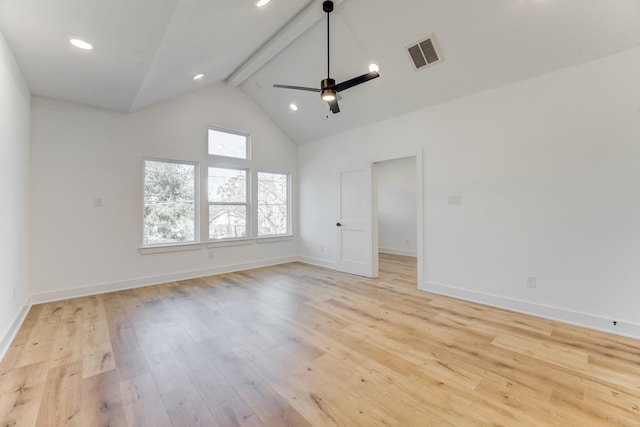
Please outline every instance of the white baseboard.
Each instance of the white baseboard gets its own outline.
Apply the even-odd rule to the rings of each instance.
[[[413,250],[408,250],[392,248],[387,248],[379,247],[378,252],[382,253],[405,256],[416,257],[417,257],[417,251]]]
[[[115,282],[92,285],[76,288],[47,292],[39,293],[32,295],[32,303],[36,304],[99,294],[153,285],[208,276],[282,264],[297,261],[298,257],[292,256],[227,265],[204,269],[146,277],[139,278]]]
[[[0,337],[0,360],[2,360],[7,352],[17,334],[29,311],[31,307],[30,298],[28,298],[7,329]]]
[[[419,288],[425,291],[500,308],[580,326],[633,338],[640,339],[640,325],[623,319],[611,319],[585,313],[577,312],[561,308],[528,302],[449,286],[432,282],[423,282]],[[613,326],[613,320],[617,321],[617,325]]]
[[[335,270],[336,268],[336,262],[333,260],[322,259],[303,256],[298,256],[297,261],[308,264],[317,266],[324,267]]]

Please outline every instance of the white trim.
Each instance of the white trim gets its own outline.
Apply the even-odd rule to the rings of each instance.
[[[105,283],[76,288],[57,291],[39,293],[32,295],[32,303],[37,304],[67,299],[94,295],[135,288],[208,276],[270,266],[275,265],[284,264],[297,261],[297,257],[287,257],[275,258],[249,262],[220,266],[211,268],[173,273],[163,275],[144,277],[116,282]]]
[[[416,154],[416,184],[417,226],[417,238],[416,243],[417,251],[417,279],[420,284],[424,279],[424,265],[425,261],[424,256],[425,251],[424,250],[424,229],[425,219],[424,214],[425,210],[424,187],[424,170],[423,149],[419,149]]]
[[[297,261],[307,264],[322,267],[328,268],[336,271],[336,260],[329,260],[325,259],[315,258],[304,256],[298,256]]]
[[[403,256],[417,257],[417,251],[415,250],[408,250],[392,248],[387,248],[379,247],[378,252],[387,254],[391,254]]]
[[[549,306],[503,297],[450,286],[433,282],[425,281],[419,286],[421,290],[482,304],[557,321],[637,339],[640,339],[640,325],[623,319],[616,319],[617,325],[613,326],[613,319],[605,318],[590,314],[573,311],[558,307]]]
[[[139,248],[139,253],[143,255],[160,253],[164,253],[185,251],[189,251],[200,250],[204,246],[200,243],[187,243],[185,244],[179,244],[165,245],[151,246],[143,247]]]
[[[259,237],[256,238],[256,242],[260,244],[263,243],[271,243],[285,241],[290,241],[294,240],[294,236],[289,234],[285,235],[273,235],[269,236]]]
[[[32,305],[31,298],[27,298],[24,304],[11,323],[7,329],[0,338],[0,361],[4,358],[11,345],[28,314]]]
[[[254,238],[247,237],[245,238],[237,238],[221,239],[218,241],[213,240],[206,243],[206,246],[208,249],[222,247],[246,245],[252,244],[254,242]]]

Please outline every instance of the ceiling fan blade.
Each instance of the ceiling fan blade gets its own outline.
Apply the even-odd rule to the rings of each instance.
[[[308,91],[320,93],[322,89],[315,88],[303,87],[299,86],[281,85],[276,84],[272,86],[275,88],[280,88],[298,90]]]
[[[330,109],[331,110],[333,114],[339,113],[340,111],[340,110],[337,99],[328,102]]]
[[[368,81],[376,78],[380,76],[380,73],[373,71],[375,72],[370,72],[354,78],[341,83],[335,85],[333,89],[338,92],[343,91],[350,88]]]

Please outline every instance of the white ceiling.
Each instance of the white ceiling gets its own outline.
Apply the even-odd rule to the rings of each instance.
[[[224,81],[241,87],[298,143],[308,142],[345,130],[488,89],[526,79],[640,46],[640,0],[343,0],[332,15],[332,77],[339,82],[367,72],[369,62],[379,63],[382,77],[343,92],[340,114],[333,115],[315,93],[272,88],[274,83],[317,87],[326,74],[326,23],[321,8],[322,0],[273,0],[261,10],[250,0],[0,0],[0,28],[11,47],[34,94],[129,112],[210,84]],[[404,48],[432,34],[437,39],[444,61],[415,72]],[[92,52],[78,51],[68,43],[69,36],[79,36],[96,45]],[[206,73],[203,81],[193,82],[192,75]],[[300,106],[295,114],[287,107],[293,101]]]
[[[274,0],[265,8],[255,7],[256,0],[0,0],[0,27],[20,65],[32,93],[127,112],[224,80],[263,44],[308,4],[310,0]],[[89,52],[78,50],[69,44],[69,37],[79,37],[93,44],[96,48]],[[191,77],[203,72],[206,78],[195,83]]]

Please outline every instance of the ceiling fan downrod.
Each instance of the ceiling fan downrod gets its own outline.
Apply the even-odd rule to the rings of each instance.
[[[321,97],[324,101],[331,102],[336,100],[337,96],[337,92],[333,88],[336,84],[335,80],[330,77],[330,13],[333,11],[334,7],[333,1],[327,1],[329,0],[323,2],[323,9],[327,14],[327,78],[321,82]]]
[[[334,7],[333,1],[323,1],[323,9],[327,14],[327,78],[330,79],[330,13],[333,11]]]

